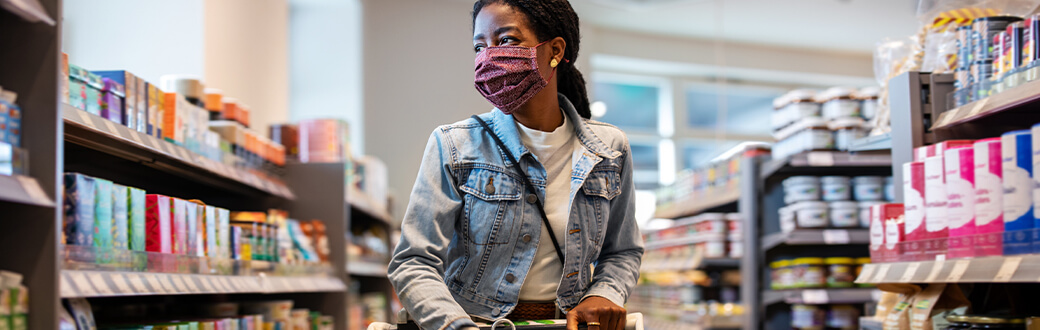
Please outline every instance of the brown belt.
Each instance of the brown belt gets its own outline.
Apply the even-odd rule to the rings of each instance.
[[[557,308],[554,302],[519,302],[511,313],[506,316],[507,319],[515,321],[528,320],[549,320],[558,318]]]

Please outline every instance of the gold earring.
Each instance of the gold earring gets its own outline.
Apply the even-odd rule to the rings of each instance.
[[[556,59],[552,59],[550,63],[550,66],[554,68],[558,66],[559,63],[558,62]]]

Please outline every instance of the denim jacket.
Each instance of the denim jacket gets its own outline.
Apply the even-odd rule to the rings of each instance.
[[[389,267],[389,277],[403,305],[423,329],[457,329],[474,324],[470,317],[486,320],[502,319],[516,306],[521,287],[530,268],[538,246],[544,224],[531,196],[527,194],[521,179],[496,143],[479,123],[471,118],[454,124],[438,127],[430,137],[401,227],[401,238]],[[637,280],[643,245],[634,216],[634,191],[630,148],[625,134],[613,126],[581,118],[568,100],[560,94],[559,103],[575,128],[576,137],[584,148],[574,153],[570,195],[571,204],[566,237],[558,237],[566,258],[556,302],[563,312],[571,309],[587,296],[601,296],[622,307]],[[512,116],[493,110],[481,116],[524,168],[541,199],[545,197],[546,171],[522,143]]]

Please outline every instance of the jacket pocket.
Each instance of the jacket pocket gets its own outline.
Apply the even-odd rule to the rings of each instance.
[[[582,190],[585,196],[585,204],[586,215],[583,220],[585,234],[588,240],[598,244],[601,240],[603,235],[604,224],[609,218],[610,205],[613,199],[621,194],[620,183],[620,176],[617,171],[610,169],[599,170],[595,169],[589,175],[582,186]]]
[[[498,170],[482,168],[475,168],[470,170],[466,180],[459,189],[465,193],[464,201],[467,230],[471,241],[478,245],[491,244],[505,244],[510,242],[510,238],[514,225],[521,196],[521,184],[508,174]]]
[[[620,184],[620,175],[617,171],[608,169],[604,170],[594,169],[587,177],[582,187],[585,194],[589,196],[598,196],[608,200],[612,200],[621,193]]]

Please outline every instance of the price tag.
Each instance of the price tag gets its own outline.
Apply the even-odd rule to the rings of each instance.
[[[805,304],[825,304],[829,303],[829,299],[828,294],[826,290],[803,290],[802,293],[802,302]]]
[[[103,121],[108,132],[109,132],[114,135],[118,135],[118,136],[122,137],[117,128],[112,121],[108,120],[103,120]]]
[[[955,262],[955,263],[950,273],[946,278],[946,282],[956,282],[960,281],[970,265],[970,260],[959,260]]]
[[[874,275],[872,282],[875,283],[883,283],[887,274],[891,267],[891,264],[887,263],[880,265],[877,271]]]
[[[29,177],[21,176],[14,176],[18,181],[30,198],[40,202],[50,202],[51,200],[44,192],[41,187],[37,181]]]
[[[829,245],[837,245],[848,244],[850,241],[850,236],[848,230],[824,230],[823,233],[824,242]]]
[[[926,283],[933,283],[938,279],[941,272],[944,266],[945,260],[938,260],[932,264],[932,268],[928,276],[925,280]]]
[[[148,293],[149,291],[148,287],[145,285],[144,280],[141,275],[128,275],[130,285],[139,293]]]
[[[918,269],[920,268],[921,264],[920,262],[909,263],[903,274],[899,281],[900,282],[907,283],[911,282]]]
[[[868,282],[873,274],[876,268],[876,264],[867,264],[863,266],[863,267],[859,277],[858,277],[856,281],[859,282]]]
[[[97,130],[97,128],[94,124],[92,120],[92,118],[88,112],[82,110],[78,110],[77,112],[81,120],[84,125],[91,128],[92,129]]]
[[[72,273],[70,277],[77,288],[80,295],[85,296],[89,296],[93,295],[96,291],[87,279],[83,273]]]
[[[109,277],[112,281],[118,291],[123,294],[134,294],[137,292],[131,288],[127,280],[123,275],[114,273]]]
[[[833,154],[829,152],[811,152],[807,154],[807,159],[809,166],[816,167],[828,167],[833,166],[835,162]]]
[[[161,284],[159,280],[156,275],[151,274],[147,274],[149,275],[145,275],[145,279],[154,292],[159,293],[166,293],[168,292],[165,287]]]
[[[1017,270],[1022,260],[1022,257],[1006,257],[1002,265],[994,278],[994,282],[1009,282],[1012,278]]]
[[[186,286],[185,281],[184,283],[183,275],[174,275],[172,276],[171,277],[171,281],[174,287],[177,291],[175,292],[184,293],[190,293],[190,292]]]

